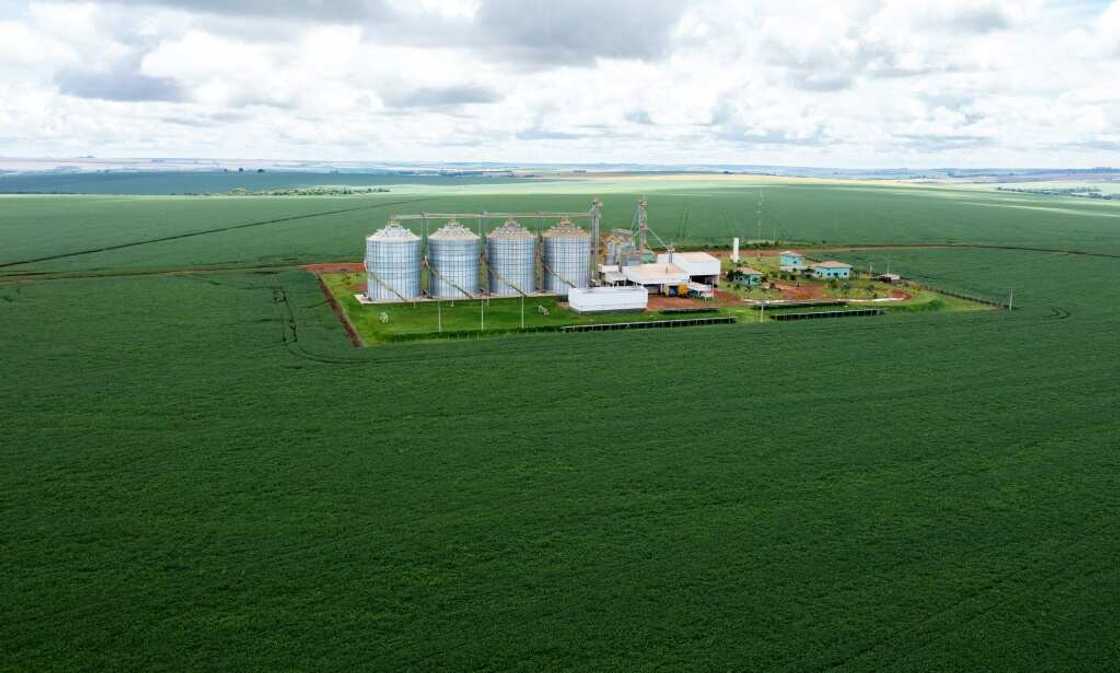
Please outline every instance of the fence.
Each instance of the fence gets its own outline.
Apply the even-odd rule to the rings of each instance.
[[[602,323],[579,325],[568,325],[561,328],[565,332],[608,331],[612,330],[669,328],[721,324],[734,324],[736,321],[734,317],[711,317],[707,318],[681,319],[677,320],[660,320],[614,323]]]
[[[770,316],[770,320],[781,321],[837,318],[873,316],[878,316],[886,314],[883,309],[855,309],[853,310],[831,311],[822,311],[802,313],[783,313]]]
[[[1007,302],[995,300],[957,291],[949,290],[912,279],[903,277],[903,280],[922,289],[953,297],[1004,309],[1011,309]]]

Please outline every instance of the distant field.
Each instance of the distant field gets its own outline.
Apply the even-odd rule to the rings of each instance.
[[[349,198],[237,198],[52,196],[0,197],[0,398],[5,412],[0,479],[0,668],[15,671],[347,670],[424,671],[1108,671],[1120,665],[1115,625],[1120,617],[1120,378],[1120,206],[953,189],[800,182],[714,186],[683,181],[668,190],[573,181],[532,192],[524,185]],[[653,223],[663,237],[692,244],[754,236],[759,188],[764,192],[763,225],[788,239],[873,244],[946,244],[1015,248],[888,248],[835,252],[852,263],[882,265],[942,287],[1000,297],[1013,287],[1019,309],[706,328],[408,343],[352,348],[304,262],[360,259],[362,237],[397,210],[578,208],[602,194],[609,226],[628,226],[636,195],[647,192]]]
[[[1048,180],[1046,181],[1027,181],[1000,183],[985,183],[984,186],[989,189],[1001,188],[1038,190],[1051,189],[1082,189],[1088,187],[1094,188],[1105,194],[1120,194],[1120,181],[1088,181]]]
[[[152,269],[215,265],[299,263],[361,259],[364,236],[384,225],[391,213],[430,211],[488,211],[585,210],[596,195],[604,199],[604,228],[629,227],[638,196],[648,196],[651,225],[663,240],[685,246],[729,246],[732,236],[823,243],[947,243],[1019,246],[1120,254],[1120,203],[910,186],[818,184],[803,180],[770,180],[766,183],[713,186],[708,178],[695,182],[662,180],[580,180],[448,188],[416,187],[411,191],[352,197],[208,197],[0,196],[0,271],[80,271],[115,268]],[[528,227],[541,226],[531,218],[523,222]]]
[[[0,174],[0,193],[90,194],[129,195],[166,195],[192,193],[222,193],[237,189],[254,191],[327,185],[393,187],[399,185],[428,185],[442,188],[466,185],[508,182],[510,178],[473,176],[453,177],[401,176],[380,174],[268,171],[259,173],[254,170],[238,171],[169,172],[153,171],[99,173],[52,173]]]

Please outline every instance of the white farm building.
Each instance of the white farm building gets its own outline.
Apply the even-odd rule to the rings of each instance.
[[[579,313],[607,312],[612,311],[640,311],[646,309],[648,301],[648,290],[642,286],[619,286],[611,287],[572,288],[568,291],[568,301],[571,309]]]
[[[678,268],[688,276],[690,281],[711,285],[716,284],[721,273],[721,264],[719,259],[705,252],[670,252],[657,255],[657,264],[669,264]]]

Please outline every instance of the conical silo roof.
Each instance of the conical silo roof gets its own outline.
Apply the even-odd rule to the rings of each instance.
[[[395,222],[390,222],[389,224],[368,237],[369,239],[378,240],[393,240],[412,241],[419,240],[419,236]]]
[[[576,238],[589,237],[589,233],[575,225],[569,219],[565,218],[559,221],[556,225],[545,231],[543,235],[550,238]]]
[[[450,220],[448,223],[429,236],[429,240],[478,240],[479,236],[455,220]]]
[[[522,226],[514,219],[509,219],[502,225],[494,229],[488,234],[488,238],[493,239],[525,239],[534,238],[533,234]]]

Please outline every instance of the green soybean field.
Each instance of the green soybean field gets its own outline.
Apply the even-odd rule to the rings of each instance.
[[[490,184],[393,184],[389,193],[343,196],[0,195],[0,401],[3,407],[0,489],[0,669],[8,671],[985,671],[1104,671],[1120,667],[1120,322],[1120,204],[945,186],[697,178],[512,181]],[[605,201],[604,228],[627,227],[642,194],[659,237],[683,247],[729,246],[731,236],[829,248],[837,259],[894,270],[933,286],[1004,300],[1013,292],[1015,310],[889,314],[882,317],[580,334],[544,333],[354,348],[305,263],[361,261],[363,239],[396,212],[584,210],[596,195]]]

